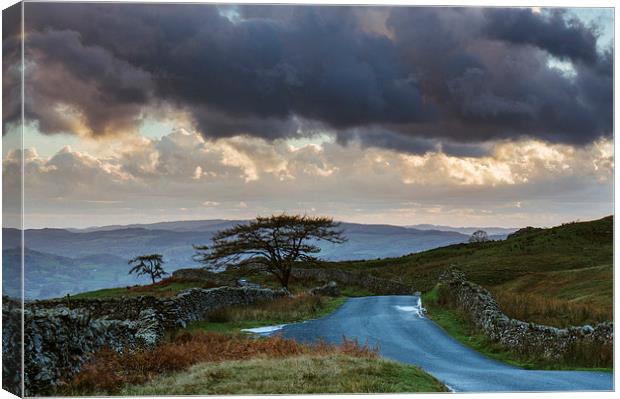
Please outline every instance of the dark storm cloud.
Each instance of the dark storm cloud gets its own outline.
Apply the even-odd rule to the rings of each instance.
[[[388,24],[394,32],[396,44],[420,77],[421,90],[443,112],[436,123],[411,125],[405,132],[415,135],[445,136],[461,142],[526,136],[581,145],[599,137],[610,135],[612,130],[612,100],[613,86],[610,79],[612,64],[605,55],[598,54],[590,63],[573,63],[578,76],[570,77],[565,71],[549,66],[549,54],[558,54],[558,48],[550,46],[551,41],[543,41],[536,45],[526,46],[488,35],[489,17],[483,10],[467,8],[453,9],[444,8],[423,10],[410,9],[391,14]],[[560,24],[556,16],[541,20],[549,31],[555,29],[566,36],[571,28]],[[533,13],[529,10],[505,9],[505,13]],[[511,24],[504,33],[507,37],[510,29],[519,30],[520,26]]]
[[[26,114],[28,118],[37,120],[40,132],[48,133],[62,131],[71,131],[71,126],[67,124],[66,113],[78,112],[78,119],[85,118],[88,127],[94,135],[109,133],[114,130],[128,127],[134,124],[152,89],[151,75],[127,62],[115,57],[107,50],[98,46],[85,46],[80,39],[79,33],[71,30],[52,30],[44,32],[31,32],[28,36],[28,55],[29,61],[46,67],[26,70]],[[53,104],[60,104],[68,108],[55,113]]]
[[[19,39],[21,32],[21,3],[18,3],[2,11],[3,24],[2,33],[3,40],[2,47],[3,60],[2,65],[2,87],[3,93],[2,106],[3,112],[2,117],[4,126],[9,121],[19,120],[21,117],[21,75],[19,68],[21,61],[21,42]],[[6,129],[3,129],[3,135],[6,134]]]
[[[445,140],[455,144],[525,136],[582,144],[611,133],[611,57],[596,52],[596,33],[578,22],[565,22],[559,12],[544,18],[520,9],[374,8],[267,6],[222,7],[203,5],[56,4],[30,3],[26,4],[27,54],[37,65],[27,79],[33,94],[27,112],[47,133],[67,129],[66,120],[49,110],[49,105],[61,103],[76,110],[93,134],[104,134],[136,124],[144,107],[167,102],[189,113],[204,135],[216,137],[245,133],[268,138],[296,136],[306,127],[341,132],[340,142],[347,142],[354,136],[365,145],[413,151],[425,150],[425,143]],[[574,79],[548,66],[548,55],[573,60],[576,72]],[[368,21],[381,15],[377,10],[390,14],[385,23],[389,37],[368,28]],[[360,14],[374,12],[361,19]]]
[[[484,11],[488,23],[484,29],[486,34],[493,38],[519,44],[528,44],[539,47],[560,58],[566,58],[592,63],[597,60],[596,42],[597,38],[596,33],[578,20],[573,18],[567,22],[561,9],[551,10],[548,16],[541,13],[534,13],[528,9],[507,9],[495,8]]]
[[[411,137],[393,132],[388,130],[373,130],[354,129],[341,132],[338,136],[338,144],[346,145],[354,141],[359,141],[363,148],[373,148],[371,147],[384,148],[399,151],[414,153],[423,153],[440,150],[440,145],[436,140],[416,137]]]

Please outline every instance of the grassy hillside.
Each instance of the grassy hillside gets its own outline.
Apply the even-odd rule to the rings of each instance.
[[[594,221],[570,223],[547,229],[523,229],[510,236],[507,240],[476,244],[457,244],[399,258],[354,262],[325,263],[321,267],[334,267],[367,272],[380,277],[396,279],[412,284],[417,290],[426,291],[432,289],[441,271],[449,265],[456,265],[466,273],[469,279],[496,292],[533,295],[567,302],[591,305],[604,312],[607,318],[611,318],[613,305],[612,297],[613,287],[613,215]]]

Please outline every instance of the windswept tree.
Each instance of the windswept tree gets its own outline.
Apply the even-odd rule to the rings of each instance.
[[[344,243],[346,239],[342,231],[338,229],[340,223],[335,223],[332,218],[282,214],[268,217],[259,217],[245,224],[240,224],[216,233],[210,246],[194,246],[196,253],[193,259],[202,263],[209,269],[220,269],[224,267],[239,267],[242,263],[250,262],[258,268],[275,276],[284,288],[288,289],[291,271],[296,262],[314,262],[318,260],[316,256],[321,250],[317,243],[323,241],[338,244]]]
[[[489,241],[489,238],[487,232],[482,230],[477,230],[471,235],[469,239],[469,243],[480,243]]]
[[[148,275],[150,276],[153,284],[159,279],[168,274],[168,273],[164,271],[163,266],[164,263],[162,254],[152,254],[146,255],[138,256],[128,261],[128,264],[133,266],[130,270],[128,274],[136,274],[137,276]]]

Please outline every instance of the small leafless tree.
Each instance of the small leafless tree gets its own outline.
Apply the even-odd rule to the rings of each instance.
[[[321,251],[316,242],[323,241],[338,244],[344,243],[346,239],[341,230],[338,229],[339,223],[335,223],[332,218],[282,214],[268,217],[258,217],[249,223],[237,225],[231,228],[220,231],[213,237],[211,246],[194,245],[196,252],[194,259],[206,265],[208,269],[219,269],[223,267],[239,267],[242,262],[250,262],[263,270],[275,276],[284,288],[288,288],[291,271],[297,261],[314,262],[318,260],[314,255]]]
[[[148,255],[138,256],[128,261],[128,264],[133,266],[128,274],[134,273],[138,276],[145,275],[150,275],[153,285],[157,279],[161,278],[169,273],[164,271],[163,266],[164,263],[162,254],[152,254]]]
[[[485,242],[489,241],[489,238],[487,232],[482,230],[478,230],[473,233],[469,239],[469,243],[478,243]]]

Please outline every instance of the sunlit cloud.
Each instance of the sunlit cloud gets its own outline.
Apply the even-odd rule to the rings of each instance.
[[[435,151],[417,155],[379,148],[364,148],[354,141],[345,146],[329,140],[309,141],[292,145],[285,139],[273,141],[245,136],[208,140],[199,133],[178,129],[158,138],[134,137],[134,144],[117,149],[116,153],[103,152],[96,155],[67,146],[50,156],[40,155],[35,148],[25,150],[26,190],[31,209],[44,208],[54,212],[64,212],[69,204],[75,203],[75,209],[88,214],[90,205],[106,206],[118,213],[121,202],[129,208],[158,206],[157,209],[182,210],[191,217],[237,218],[283,211],[331,214],[356,221],[410,223],[457,217],[463,221],[512,214],[512,220],[529,220],[526,216],[534,206],[551,220],[562,203],[598,203],[591,211],[610,212],[611,203],[597,193],[610,193],[614,165],[612,140],[602,139],[584,147],[548,143],[538,140],[502,141],[491,145],[487,157],[459,157]],[[4,159],[5,179],[18,172],[19,155],[14,151]],[[48,200],[62,197],[62,202]]]

